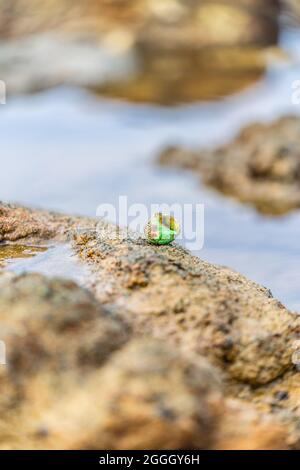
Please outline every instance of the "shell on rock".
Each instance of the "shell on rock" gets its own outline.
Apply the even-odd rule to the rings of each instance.
[[[180,232],[180,225],[172,215],[165,214],[159,213],[155,213],[150,219],[146,225],[144,230],[147,241],[150,243],[158,245],[166,245],[172,243],[177,236]]]

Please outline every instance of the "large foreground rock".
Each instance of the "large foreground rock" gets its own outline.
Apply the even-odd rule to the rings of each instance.
[[[130,330],[125,323],[105,312],[90,293],[71,282],[57,279],[50,280],[39,275],[12,276],[4,273],[0,277],[0,302],[1,338],[6,344],[8,365],[1,367],[0,385],[1,391],[1,428],[6,432],[0,432],[0,448],[107,448],[180,447],[209,446],[221,403],[221,397],[218,382],[203,360],[194,365],[184,360],[171,349],[159,343],[148,341],[134,342],[123,348],[130,338]],[[119,356],[112,355],[116,350],[121,350]]]
[[[52,242],[72,240],[73,248],[90,268],[91,273],[85,282],[88,291],[69,281],[46,278],[38,274],[14,275],[3,271],[0,277],[0,308],[1,338],[7,345],[8,366],[0,366],[1,409],[0,442],[2,448],[267,448],[299,447],[300,443],[299,425],[300,421],[299,376],[292,359],[300,332],[300,318],[288,311],[264,288],[227,269],[205,263],[176,246],[162,247],[150,246],[142,239],[119,232],[120,238],[113,238],[115,227],[91,220],[68,217],[4,205],[0,208],[6,219],[0,219],[0,233],[4,242],[21,240],[25,244],[27,233],[32,244],[45,241],[42,234],[52,233]],[[29,228],[32,222],[39,230],[33,234]],[[16,214],[22,215],[17,223]]]
[[[288,441],[287,429],[272,418],[244,405],[240,401],[223,400],[220,374],[203,358],[183,355],[164,342],[151,339],[144,334],[137,340],[126,323],[117,316],[110,316],[89,292],[68,281],[49,279],[36,274],[16,276],[3,272],[0,276],[0,304],[1,338],[6,343],[7,365],[0,368],[1,411],[0,426],[0,449],[116,449],[241,448],[247,436],[248,446],[254,448],[285,448]]]
[[[267,383],[280,376],[292,367],[291,359],[293,345],[299,333],[300,319],[290,313],[274,298],[268,290],[225,268],[217,267],[193,257],[189,253],[178,247],[162,247],[158,250],[148,245],[145,241],[115,240],[106,241],[110,236],[108,227],[107,232],[101,232],[101,237],[91,233],[79,236],[76,240],[81,257],[90,262],[95,271],[96,281],[93,286],[100,301],[121,310],[124,317],[138,331],[144,329],[157,337],[167,338],[184,351],[191,351],[208,357],[213,363],[222,367],[234,379],[256,385]],[[103,279],[107,280],[107,290],[103,289]]]

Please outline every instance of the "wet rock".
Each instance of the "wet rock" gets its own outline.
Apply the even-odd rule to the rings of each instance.
[[[274,215],[280,215],[300,207],[300,155],[299,151],[300,125],[299,117],[285,117],[272,124],[255,124],[245,128],[234,141],[213,151],[188,151],[178,148],[168,148],[160,155],[159,160],[161,164],[185,168],[189,169],[199,174],[205,183],[215,188],[226,195],[231,196],[244,203],[252,204],[259,212]]]

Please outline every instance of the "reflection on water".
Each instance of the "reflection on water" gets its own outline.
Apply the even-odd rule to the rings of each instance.
[[[156,203],[192,203],[201,202],[205,204],[205,248],[198,254],[203,258],[216,263],[228,265],[270,288],[274,295],[290,307],[300,311],[300,295],[298,285],[300,277],[300,214],[296,213],[276,220],[257,215],[254,210],[225,198],[204,187],[199,188],[198,182],[190,174],[159,168],[154,165],[156,153],[165,145],[178,143],[187,146],[216,145],[228,140],[246,124],[255,120],[270,121],[285,113],[300,113],[300,108],[291,104],[292,81],[300,79],[299,36],[284,36],[283,41],[296,54],[292,63],[272,67],[265,78],[255,86],[242,94],[217,102],[197,104],[174,108],[127,104],[102,99],[96,100],[82,91],[62,88],[30,97],[10,99],[7,105],[0,108],[1,169],[0,176],[0,199],[76,213],[95,215],[97,206],[104,202],[116,203],[120,194],[128,195],[129,202]],[[31,269],[49,271],[51,250],[32,259]],[[52,257],[52,267],[60,266],[62,274],[71,275],[63,252],[60,257]],[[44,265],[34,263],[42,257]]]

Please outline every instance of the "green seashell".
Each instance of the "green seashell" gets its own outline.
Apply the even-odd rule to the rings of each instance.
[[[172,243],[177,236],[180,232],[180,226],[173,216],[168,215],[160,213],[155,213],[151,218],[145,227],[145,235],[148,242],[152,244],[159,245],[166,245]]]

